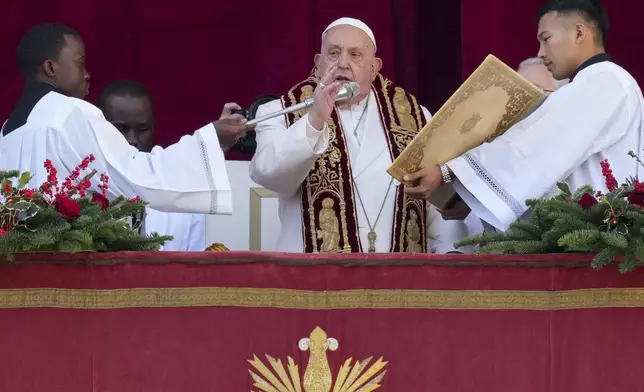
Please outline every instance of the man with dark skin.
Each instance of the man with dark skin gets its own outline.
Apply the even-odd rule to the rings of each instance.
[[[85,156],[94,155],[93,168],[108,175],[112,179],[108,197],[123,195],[130,197],[139,196],[148,202],[151,208],[163,211],[215,214],[230,214],[232,210],[232,198],[222,151],[227,151],[249,128],[244,117],[230,112],[239,105],[226,105],[219,119],[184,137],[177,143],[154,154],[147,154],[130,147],[119,131],[105,118],[99,109],[82,99],[88,94],[90,76],[85,67],[85,48],[80,34],[72,28],[57,24],[44,24],[33,27],[22,38],[17,49],[17,60],[24,82],[24,90],[2,131],[3,136],[0,140],[0,166],[22,171],[31,171],[35,167],[40,167],[45,159],[50,159],[59,170],[59,176],[63,178],[71,174],[70,170]],[[45,181],[44,173],[36,171],[32,180],[34,184]],[[23,150],[24,146],[30,146],[28,150]]]
[[[68,26],[44,24],[34,27],[31,31],[31,36],[25,36],[17,50],[18,65],[22,74],[25,86],[22,94],[14,110],[7,121],[3,129],[3,134],[6,135],[24,124],[33,106],[48,92],[53,91],[75,98],[84,99],[89,92],[90,84],[90,76],[85,66],[85,47],[79,33]],[[61,38],[55,39],[45,39],[53,36]],[[30,37],[38,35],[40,39]],[[35,46],[39,50],[34,50]]]
[[[98,105],[105,117],[117,129],[121,132],[130,145],[144,152],[152,152],[154,146],[153,142],[155,121],[154,114],[153,100],[147,88],[137,81],[129,78],[112,82],[100,92]],[[205,239],[205,228],[206,222],[205,215],[181,213],[165,213],[147,208],[145,220],[145,234],[160,233],[174,236],[173,240],[165,243],[161,250],[168,251],[203,251],[207,246]]]
[[[154,146],[153,142],[154,128],[154,110],[152,101],[149,91],[137,80],[126,79],[110,83],[100,94],[98,105],[107,120],[115,126],[125,137],[129,144],[144,152],[150,152]]]

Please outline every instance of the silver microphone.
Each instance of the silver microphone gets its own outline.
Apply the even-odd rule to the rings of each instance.
[[[245,125],[253,125],[266,120],[282,115],[298,111],[312,107],[315,98],[308,98],[303,102],[264,116],[248,121]],[[338,92],[336,99],[336,102],[353,98],[360,94],[360,87],[358,83],[354,82],[350,82],[342,85]]]

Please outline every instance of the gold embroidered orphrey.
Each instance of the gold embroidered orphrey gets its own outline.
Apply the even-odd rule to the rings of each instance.
[[[346,253],[363,251],[359,233],[355,192],[347,144],[337,110],[334,110],[327,124],[329,131],[329,146],[316,162],[301,187],[302,197],[302,231],[305,253]],[[385,132],[390,158],[394,161],[420,131],[427,121],[415,97],[379,74],[372,83],[372,91],[376,98],[378,112]],[[399,185],[396,190],[393,225],[390,252],[427,251],[426,224],[426,202],[412,199],[405,195],[403,187]],[[284,109],[312,97],[318,82],[313,76],[291,88],[281,99]],[[287,128],[299,120],[307,112],[297,112],[285,115]],[[375,232],[369,232],[369,250],[375,251]],[[418,228],[418,232],[407,233],[407,227]]]
[[[253,367],[255,371],[248,369],[254,382],[253,386],[264,392],[330,392],[333,385],[333,392],[369,392],[379,388],[386,372],[384,368],[387,364],[381,357],[367,369],[373,357],[357,362],[352,366],[352,358],[348,358],[340,368],[334,381],[327,357],[327,350],[337,351],[339,344],[336,339],[328,337],[326,332],[318,326],[313,330],[308,338],[301,339],[298,344],[300,351],[310,351],[309,360],[302,379],[300,377],[300,370],[291,357],[287,357],[288,365],[286,369],[281,361],[265,354],[272,371],[254,354],[253,359],[248,361]]]

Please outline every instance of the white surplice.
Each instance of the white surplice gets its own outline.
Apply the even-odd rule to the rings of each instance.
[[[250,175],[252,180],[264,187],[278,193],[280,218],[282,227],[277,246],[278,250],[288,252],[303,252],[301,197],[301,186],[315,162],[328,147],[329,139],[328,127],[319,132],[308,123],[308,113],[287,129],[285,117],[281,116],[259,123],[256,129],[257,150],[250,165]],[[368,218],[377,234],[375,247],[377,252],[390,252],[397,185],[402,186],[396,181],[390,186],[391,178],[385,171],[392,162],[383,125],[381,120],[375,95],[372,91],[361,103],[338,110],[347,142],[352,170],[357,189],[355,200],[361,243],[366,251],[368,241],[369,225],[357,193],[362,197]],[[466,221],[444,221],[431,205],[427,212],[428,249],[437,253],[454,251],[453,243],[469,235],[483,230],[480,221],[474,216]],[[259,117],[282,109],[281,102],[276,100],[259,107],[257,113]],[[386,199],[379,220],[375,222],[386,195]],[[431,115],[426,109],[422,108],[427,120]],[[362,121],[358,124],[366,105],[366,112]]]
[[[174,239],[165,243],[160,250],[165,251],[204,251],[208,246],[206,243],[206,216],[199,214],[177,213],[165,213],[147,207],[145,221],[145,234],[150,235],[153,233],[157,233],[161,235],[172,235]]]
[[[640,88],[628,72],[612,62],[600,62],[582,69],[571,83],[562,87],[550,95],[544,103],[534,112],[491,143],[486,143],[447,163],[457,179],[454,187],[475,214],[498,229],[504,230],[526,212],[525,200],[555,195],[557,181],[566,180],[573,189],[587,184],[606,193],[605,181],[601,171],[600,162],[605,159],[609,160],[614,175],[620,184],[627,177],[638,175],[639,164],[626,154],[631,151],[641,155],[643,130],[642,118],[644,105]]]
[[[211,123],[189,136],[185,136],[177,143],[165,149],[155,148],[154,153],[144,153],[129,145],[121,133],[105,119],[101,111],[90,103],[49,91],[35,106],[28,117],[26,124],[0,139],[0,169],[30,171],[34,177],[29,185],[34,188],[46,180],[46,173],[42,163],[49,158],[57,169],[60,183],[86,155],[94,154],[95,160],[90,167],[109,176],[109,199],[119,195],[130,197],[139,196],[149,203],[150,208],[167,212],[187,212],[207,214],[232,214],[232,195],[223,155],[216,131]],[[98,177],[93,179],[92,190],[98,191]]]
[[[173,240],[165,243],[160,249],[162,251],[203,251],[207,248],[206,241],[206,215],[200,214],[160,212],[151,208],[146,208],[145,221],[144,229],[146,235],[150,235],[154,233],[173,236]],[[150,150],[152,154],[159,153],[161,148],[157,146]]]

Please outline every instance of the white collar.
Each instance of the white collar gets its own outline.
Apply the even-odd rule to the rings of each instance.
[[[368,102],[370,98],[371,94],[371,91],[365,98],[357,103],[347,106],[345,105],[341,107],[338,107],[341,109],[353,111],[360,111],[364,109]]]

